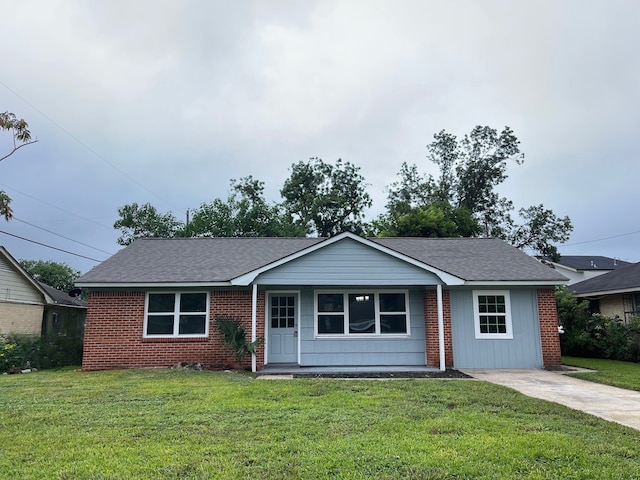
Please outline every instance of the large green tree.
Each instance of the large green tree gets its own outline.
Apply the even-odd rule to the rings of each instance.
[[[302,228],[306,234],[324,237],[333,236],[344,231],[363,232],[365,211],[371,206],[372,200],[366,189],[367,185],[363,176],[359,173],[360,169],[349,162],[344,162],[340,159],[333,165],[315,157],[306,162],[300,161],[291,166],[291,173],[281,189],[285,211],[290,215],[296,225]]]
[[[123,245],[128,245],[135,239],[141,237],[147,237],[170,238],[175,236],[184,226],[183,222],[178,221],[171,212],[165,213],[160,213],[152,204],[147,203],[140,206],[136,203],[132,203],[119,208],[118,213],[120,217],[114,224],[114,229],[120,229],[121,235],[117,240],[118,244]]]
[[[62,291],[68,292],[73,289],[75,280],[80,276],[80,272],[74,269],[65,263],[61,263],[52,261],[34,260],[27,260],[21,259],[19,262],[24,269],[28,272],[31,277],[38,281]]]
[[[8,148],[8,153],[4,153],[0,152],[0,162],[6,159],[15,153],[19,149],[27,145],[38,142],[38,139],[32,139],[27,122],[23,119],[17,118],[15,114],[5,111],[0,114],[0,131],[4,131],[9,132],[11,136],[10,145]],[[0,216],[3,216],[7,221],[12,218],[13,212],[10,206],[11,202],[11,198],[5,192],[0,190]]]
[[[510,163],[518,165],[524,161],[524,156],[519,147],[520,142],[508,126],[500,132],[488,126],[478,126],[460,140],[444,130],[434,135],[434,141],[427,146],[427,159],[439,167],[438,176],[420,174],[417,167],[404,164],[399,173],[399,180],[389,186],[387,210],[374,224],[378,234],[403,235],[412,235],[422,230],[425,236],[492,236],[502,238],[521,248],[529,248],[542,255],[557,256],[557,248],[552,242],[565,242],[573,228],[568,217],[559,217],[542,205],[519,209],[519,215],[522,223],[518,224],[512,217],[513,202],[499,194],[496,188],[507,179],[507,168]]]
[[[304,230],[292,222],[290,218],[279,204],[269,204],[264,197],[264,182],[258,180],[249,175],[238,180],[232,179],[230,192],[226,201],[216,199],[209,203],[203,204],[193,212],[189,223],[180,234],[181,236],[230,237],[271,237],[304,236]]]

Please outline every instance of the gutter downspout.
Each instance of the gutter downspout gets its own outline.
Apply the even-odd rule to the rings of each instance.
[[[255,343],[257,336],[257,284],[253,282],[252,289],[252,324],[251,341]],[[256,373],[257,369],[257,359],[255,353],[252,356],[252,372]]]
[[[443,299],[443,294],[442,285],[438,283],[437,288],[437,303],[438,325],[439,354],[440,371],[446,371],[445,358],[445,351],[444,328]]]

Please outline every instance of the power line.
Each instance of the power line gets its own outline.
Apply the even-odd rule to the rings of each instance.
[[[627,236],[640,233],[640,229],[639,231],[636,231],[617,235],[591,240],[567,244],[563,244],[563,246],[571,246],[597,242]]]
[[[162,201],[167,205],[172,206],[166,200],[131,176],[111,162],[105,158],[92,148],[73,135],[73,134],[58,124],[52,119],[0,80],[0,85],[2,85],[14,95],[51,123],[61,131],[93,154],[98,158],[137,185],[153,195]]]
[[[99,263],[103,261],[93,258],[78,254],[65,250],[55,247],[39,242],[29,239],[13,234],[0,230],[0,233],[2,233],[22,240],[42,246],[48,248],[79,257]]]
[[[113,229],[110,227],[108,227],[89,218],[84,217],[58,206],[41,199],[39,199],[31,195],[9,186],[5,184],[0,184],[3,187],[39,202],[46,205],[59,210],[66,213],[81,219],[94,224],[108,230]]]
[[[17,221],[46,232],[54,235],[59,237],[87,247],[108,255],[113,255],[113,252],[108,252],[92,246],[84,243],[62,235],[52,231],[17,218],[14,215],[13,220]]]

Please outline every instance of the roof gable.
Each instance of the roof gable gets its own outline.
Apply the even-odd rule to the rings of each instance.
[[[264,282],[290,284],[290,280],[298,279],[301,284],[366,284],[370,283],[391,284],[402,283],[401,278],[407,284],[432,284],[445,283],[451,285],[460,285],[464,283],[462,279],[418,261],[394,250],[353,234],[345,232],[290,256],[233,280],[233,284],[248,285],[259,277],[259,283]]]
[[[17,291],[10,293],[8,300],[26,301],[30,303],[35,302],[51,303],[52,299],[39,283],[34,280],[20,264],[4,247],[0,246],[0,281],[3,285],[3,289],[6,289],[9,293],[13,288]]]

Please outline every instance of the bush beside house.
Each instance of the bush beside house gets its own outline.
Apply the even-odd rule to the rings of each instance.
[[[41,336],[35,335],[8,334],[10,335],[0,335],[0,373],[9,372],[17,372],[29,368],[44,369],[75,365],[80,365],[82,361],[83,342],[82,335],[68,335],[64,336],[54,335],[45,335]]]
[[[640,362],[640,318],[634,317],[626,324],[620,320],[599,314],[589,314],[588,301],[578,299],[566,288],[558,288],[556,292],[557,307],[559,324],[563,327],[564,332],[561,336],[561,349],[563,355],[619,360],[623,361]]]

